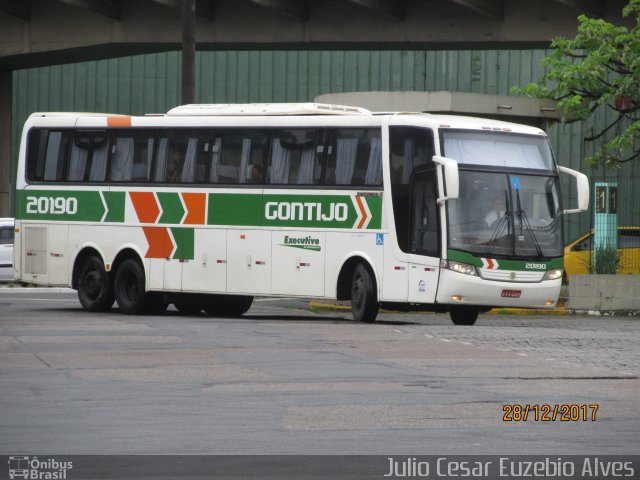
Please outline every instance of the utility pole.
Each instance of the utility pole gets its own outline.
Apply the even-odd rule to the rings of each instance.
[[[195,0],[182,0],[182,60],[181,101],[182,105],[195,103]]]

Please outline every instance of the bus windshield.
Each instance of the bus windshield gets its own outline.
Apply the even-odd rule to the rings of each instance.
[[[561,215],[559,187],[557,177],[548,175],[534,175],[504,172],[481,172],[460,169],[460,198],[448,201],[449,248],[487,256],[542,258],[557,257],[562,255]]]

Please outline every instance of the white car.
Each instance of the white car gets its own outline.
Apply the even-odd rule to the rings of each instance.
[[[14,226],[14,218],[0,218],[0,281],[14,281],[13,266]]]

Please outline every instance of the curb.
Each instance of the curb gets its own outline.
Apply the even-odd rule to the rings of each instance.
[[[503,308],[502,307],[492,309],[485,314],[494,315],[502,315],[506,314],[513,315],[568,315],[572,313],[565,307],[559,307],[548,309],[536,309],[514,308]],[[349,306],[332,303],[326,303],[311,300],[308,305],[311,310],[350,312],[352,310]],[[399,313],[391,310],[380,309],[380,312],[387,313]],[[432,313],[430,312],[422,312],[417,311],[409,313]]]
[[[332,303],[327,303],[311,300],[308,304],[309,309],[312,310],[338,311],[351,312],[351,307],[344,305],[340,305]],[[385,311],[381,309],[380,311]]]
[[[54,293],[58,294],[63,293],[73,293],[77,292],[74,289],[62,287],[51,287],[53,288],[45,287],[4,287],[0,286],[0,295],[8,293],[21,293],[19,294],[28,293]]]

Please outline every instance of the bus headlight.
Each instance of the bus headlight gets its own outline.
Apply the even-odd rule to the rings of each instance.
[[[460,262],[454,261],[448,261],[448,268],[453,271],[469,275],[476,275],[477,273],[476,268],[472,265]]]
[[[562,277],[563,271],[562,269],[552,269],[554,270],[549,270],[545,275],[543,279],[544,280],[554,280],[558,279]]]

